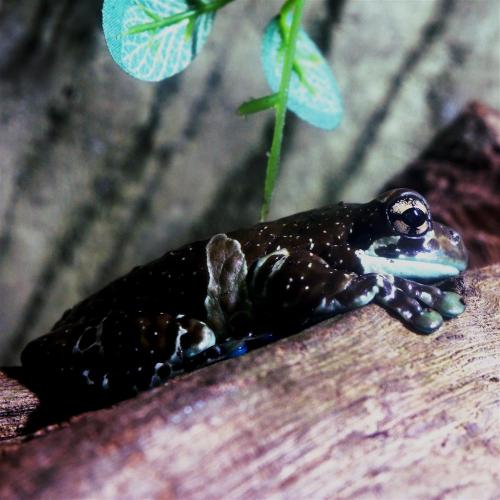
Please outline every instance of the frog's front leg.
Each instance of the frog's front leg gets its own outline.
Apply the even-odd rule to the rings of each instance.
[[[364,283],[362,289],[355,285],[356,292],[351,295],[342,293],[349,289],[357,275],[332,268],[324,259],[308,251],[282,249],[259,259],[250,266],[247,278],[248,293],[254,308],[254,314],[266,323],[272,325],[275,330],[283,330],[287,333],[313,322],[333,315],[339,312],[363,305],[371,300],[376,292],[376,281],[371,284]]]
[[[443,322],[442,315],[449,317],[459,314],[463,309],[458,296],[449,292],[442,292],[436,287],[421,284],[384,274],[374,273],[359,275],[332,268],[320,257],[307,251],[291,251],[284,249],[259,259],[251,268],[247,279],[249,293],[257,311],[273,324],[283,326],[287,329],[300,327],[338,313],[363,306],[374,301],[398,315],[411,327],[421,333],[429,333],[437,329]],[[436,310],[427,309],[426,305]]]

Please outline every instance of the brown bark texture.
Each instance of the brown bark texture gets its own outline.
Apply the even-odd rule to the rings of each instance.
[[[75,416],[63,423],[50,425],[28,436],[18,437],[29,420],[35,428],[36,399],[5,372],[1,380],[0,422],[4,438],[0,468],[0,498],[8,498],[356,498],[497,498],[500,485],[499,354],[500,298],[499,294],[500,264],[466,273],[462,288],[468,307],[463,315],[446,323],[435,335],[421,336],[414,334],[380,308],[371,306],[324,322],[301,333],[240,358],[220,363],[176,379],[167,385],[108,408]]]

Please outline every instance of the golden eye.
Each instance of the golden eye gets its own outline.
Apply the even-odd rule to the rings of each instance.
[[[428,215],[428,209],[426,205],[422,201],[418,199],[413,197],[408,196],[401,199],[395,201],[389,210],[395,213],[402,214],[409,209],[414,208],[418,209],[425,214]]]
[[[430,215],[427,206],[419,199],[411,196],[407,196],[397,200],[389,207],[389,218],[395,230],[401,234],[411,236],[419,236],[424,234],[430,227]]]

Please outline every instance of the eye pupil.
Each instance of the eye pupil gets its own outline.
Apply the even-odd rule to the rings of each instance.
[[[425,234],[431,227],[431,216],[426,202],[418,196],[410,195],[406,196],[402,196],[391,201],[388,207],[387,214],[394,231],[399,234],[410,237],[419,237]]]
[[[401,215],[402,220],[410,227],[416,228],[423,224],[427,219],[426,214],[420,209],[415,207],[411,207],[404,211]]]

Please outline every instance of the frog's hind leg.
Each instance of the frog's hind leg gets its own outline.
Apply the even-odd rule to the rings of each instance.
[[[55,392],[58,387],[92,395],[107,395],[120,398],[162,383],[172,376],[186,370],[190,359],[216,344],[216,334],[202,321],[180,314],[176,315],[154,311],[128,311],[112,310],[104,318],[98,318],[89,325],[63,325],[51,333],[31,342],[22,353],[22,362],[25,369],[39,379],[45,378],[44,387],[52,387]]]
[[[213,330],[203,321],[181,314],[174,315],[161,312],[161,313],[144,313],[128,318],[127,324],[131,326],[122,328],[118,325],[109,331],[109,336],[103,341],[104,355],[110,366],[109,381],[110,387],[123,384],[141,390],[160,385],[172,376],[182,373],[187,370],[191,359],[215,345],[216,341],[216,336]]]

